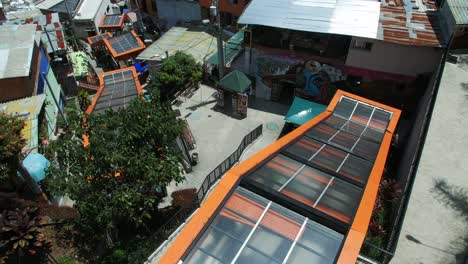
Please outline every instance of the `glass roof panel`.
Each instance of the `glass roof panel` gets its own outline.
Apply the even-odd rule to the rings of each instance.
[[[345,119],[349,119],[352,115],[357,105],[357,102],[348,98],[344,97],[342,97],[340,101],[336,106],[333,112],[333,114]]]
[[[342,221],[346,223],[349,223],[354,215],[361,196],[361,190],[357,187],[353,185],[346,182],[336,179],[330,184],[329,184],[328,188],[321,198],[316,206],[317,209]]]
[[[308,256],[307,263],[317,264],[332,263],[327,261],[335,259],[339,248],[343,240],[343,235],[336,232],[253,193],[241,187],[237,187],[236,191],[230,197],[188,254],[183,263],[289,263],[297,261],[303,256]],[[242,216],[247,214],[257,219]],[[257,210],[261,211],[259,216]]]

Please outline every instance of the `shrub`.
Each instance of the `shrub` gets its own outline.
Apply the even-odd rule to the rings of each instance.
[[[33,257],[38,260],[44,259],[45,255],[51,251],[51,245],[46,240],[40,229],[45,223],[45,218],[38,215],[38,211],[37,208],[29,208],[10,210],[11,211],[4,210],[2,214],[0,214],[0,245],[2,246],[0,250],[0,255],[6,255],[14,258],[22,253],[27,256]]]
[[[60,264],[75,264],[76,262],[71,258],[67,256],[59,256],[57,259],[57,263]]]

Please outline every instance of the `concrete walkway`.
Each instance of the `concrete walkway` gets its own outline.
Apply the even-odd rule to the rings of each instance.
[[[186,117],[196,141],[197,148],[193,151],[199,153],[199,163],[193,167],[193,171],[185,175],[186,181],[177,185],[174,182],[167,187],[168,195],[159,206],[164,207],[170,204],[171,199],[170,195],[173,191],[189,188],[199,188],[207,175],[236,150],[243,139],[247,134],[261,124],[263,124],[263,135],[248,148],[244,153],[241,159],[245,159],[272,143],[278,138],[284,123],[284,114],[287,112],[288,106],[280,105],[276,105],[276,103],[257,98],[253,106],[258,109],[249,108],[247,117],[243,119],[236,119],[214,110],[215,100],[212,96],[215,91],[213,88],[202,85],[191,98],[180,98],[183,102],[180,106],[174,108],[180,111],[182,117]],[[268,112],[266,111],[273,109],[275,113]]]
[[[399,240],[395,256],[391,262],[395,264],[427,264],[434,263],[439,264],[466,263],[468,243],[468,163],[467,159],[468,141],[468,65],[465,59],[457,65],[447,63],[445,69],[419,166]]]

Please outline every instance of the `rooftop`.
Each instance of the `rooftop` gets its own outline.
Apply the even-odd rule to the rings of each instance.
[[[464,0],[447,0],[446,3],[449,6],[457,24],[460,25],[468,25],[468,1]]]
[[[41,11],[38,9],[34,7],[30,7],[32,8],[24,9],[17,9],[13,10],[10,8],[9,10],[11,11],[7,11],[6,16],[7,19],[9,20],[13,20],[18,19],[23,20],[27,18],[34,17],[42,15]]]
[[[43,0],[36,3],[36,7],[40,9],[49,9],[63,2],[65,0]]]
[[[94,45],[98,43],[103,41],[104,39],[108,39],[112,38],[113,35],[109,32],[105,32],[105,33],[89,37],[88,38],[88,43],[92,45]]]
[[[36,7],[39,9],[49,10],[57,12],[66,13],[72,13],[75,9],[79,3],[80,0],[44,0],[37,3],[36,2]]]
[[[377,37],[380,8],[380,2],[376,1],[362,0],[304,0],[300,1],[278,0],[252,0],[237,22],[241,24],[261,25],[301,31],[348,35],[374,39]]]
[[[32,60],[33,51],[35,43],[37,25],[28,24],[26,25],[9,25],[0,27],[0,79],[18,77],[29,76]]]
[[[220,80],[218,85],[223,88],[237,93],[244,93],[246,90],[250,88],[251,84],[252,84],[250,80],[243,72],[236,70],[233,71],[229,73]]]
[[[141,53],[139,55],[136,59],[145,60],[154,60],[159,61],[165,58],[166,56],[165,52],[167,51],[170,57],[178,51],[183,51],[193,56],[197,62],[202,63],[217,51],[216,38],[206,32],[206,28],[196,28],[172,27],[169,31],[164,34],[161,38],[157,40]]]
[[[130,54],[135,53],[141,51],[145,49],[145,45],[132,29],[131,32],[103,40],[105,44],[111,53],[113,57],[118,59]]]
[[[38,145],[38,122],[37,118],[44,104],[45,100],[45,94],[29,97],[0,104],[0,112],[1,112],[13,115],[25,121],[25,126],[22,131],[22,136],[26,141],[26,145],[23,150],[28,150],[36,148]]]
[[[339,90],[326,111],[232,169],[223,177],[199,209],[187,223],[159,263],[194,263],[201,259],[227,263],[244,260],[254,263],[302,263],[306,260],[311,263],[355,263],[366,233],[393,134],[400,114],[398,110]]]
[[[399,0],[383,0],[381,7],[378,39],[399,44],[436,47],[440,47],[444,45],[444,41],[442,40],[437,13],[437,8],[434,0],[419,0],[415,1]]]
[[[58,13],[51,13],[49,14],[36,16],[34,17],[30,17],[19,20],[18,19],[5,22],[4,24],[8,25],[21,24],[25,23],[28,24],[36,24],[38,32],[42,32],[41,37],[43,43],[49,43],[49,39],[44,31],[47,30],[48,34],[49,32],[50,41],[52,44],[53,48],[49,45],[47,45],[47,52],[51,54],[54,50],[56,51],[65,49],[65,42],[64,35],[60,21]]]
[[[441,35],[436,10],[435,0],[387,0],[377,1],[361,0],[357,1],[343,0],[307,0],[301,1],[271,0],[253,0],[239,19],[239,24],[261,25],[302,31],[337,34],[381,40],[406,45],[414,45],[434,47],[440,47],[444,45]]]
[[[107,15],[102,18],[99,27],[101,29],[105,29],[122,28],[123,24],[125,20],[126,16],[125,14],[120,15],[116,14],[118,15]]]
[[[77,8],[76,13],[74,17],[74,20],[93,20],[98,12],[99,8],[102,3],[102,1],[92,0],[81,0]]]
[[[120,69],[114,71],[106,72],[99,74],[100,87],[87,111],[88,114],[95,113],[101,113],[107,110],[111,110],[116,111],[122,108],[126,108],[130,102],[132,100],[138,96],[138,95],[143,93],[136,71],[134,67],[130,67],[126,68]]]

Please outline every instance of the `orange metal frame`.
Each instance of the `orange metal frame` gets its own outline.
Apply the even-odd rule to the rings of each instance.
[[[138,76],[136,69],[132,66],[102,73],[98,75],[100,86],[91,103],[88,107],[86,111],[87,116],[88,115],[92,115],[91,114],[96,106],[98,100],[101,95],[104,88],[105,88],[104,81],[104,76],[109,74],[130,70],[132,71],[133,78],[135,82],[137,91],[139,95],[143,94],[143,90],[139,81]],[[89,139],[87,135],[83,135],[84,147],[87,147],[89,144]],[[86,124],[86,120],[82,120],[85,122]]]
[[[134,30],[132,30],[131,33],[135,38],[140,45],[140,47],[135,48],[131,50],[121,53],[120,54],[115,51],[107,38],[103,40],[105,44],[111,53],[113,57],[117,59],[129,54],[145,49],[146,46],[136,34]]]
[[[93,43],[92,40],[94,38],[101,35],[108,35],[110,39],[111,38],[112,38],[113,35],[111,34],[113,33],[107,32],[93,36],[87,38],[88,42],[90,45],[94,45],[100,42]]]
[[[126,19],[128,18],[126,14],[122,14],[118,24],[110,25],[104,25],[105,18],[108,16],[115,16],[113,15],[107,15],[102,18],[100,22],[99,29],[109,30],[112,29],[121,29]]]
[[[160,260],[161,264],[177,263],[183,256],[211,218],[227,197],[232,189],[236,187],[243,176],[287,145],[301,136],[307,131],[330,115],[342,96],[346,96],[353,99],[393,112],[393,114],[388,126],[362,198],[350,230],[344,242],[343,248],[339,254],[337,263],[344,264],[355,263],[364,240],[374,205],[379,186],[393,134],[402,111],[343,91],[338,90],[333,99],[327,108],[327,110],[257,153],[245,161],[236,166],[227,172],[191,219],[187,223],[173,243]]]

